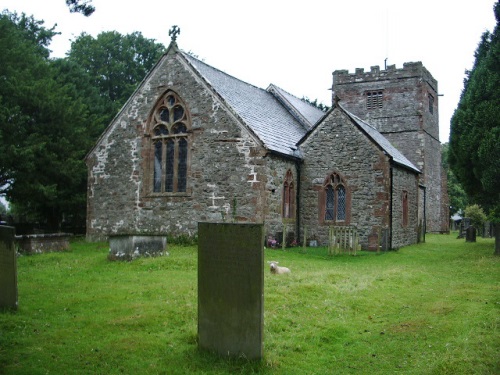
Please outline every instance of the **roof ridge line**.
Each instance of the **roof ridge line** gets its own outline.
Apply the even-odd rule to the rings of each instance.
[[[250,83],[239,78],[222,70],[215,67],[184,51],[179,49],[179,52],[185,56],[189,58],[193,59],[205,65],[210,68],[219,72],[233,79],[243,83],[247,85],[263,91],[267,90],[263,88]]]
[[[305,131],[309,130],[312,125],[300,112],[297,108],[280,93],[279,90],[281,90],[299,100],[299,98],[276,85],[271,83],[266,90],[268,92],[274,96],[299,122]]]

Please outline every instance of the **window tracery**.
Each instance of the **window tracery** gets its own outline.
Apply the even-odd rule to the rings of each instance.
[[[153,156],[152,181],[152,189],[153,193],[185,193],[187,188],[189,137],[190,122],[188,113],[185,106],[176,93],[169,91],[164,96],[157,105],[153,113],[150,125]]]

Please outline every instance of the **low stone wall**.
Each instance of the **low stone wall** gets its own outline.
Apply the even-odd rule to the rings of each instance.
[[[114,236],[109,236],[109,242],[110,248],[108,258],[110,260],[125,260],[129,261],[139,257],[159,256],[168,255],[166,250],[167,244],[167,236],[124,235],[118,235]]]
[[[55,233],[51,234],[36,234],[15,236],[18,252],[24,254],[36,254],[40,253],[64,251],[69,249],[69,238],[73,235],[66,233]]]

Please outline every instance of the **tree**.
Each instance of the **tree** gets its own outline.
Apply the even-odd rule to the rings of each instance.
[[[96,40],[83,33],[74,43],[67,59],[49,59],[51,38],[57,34],[53,29],[43,28],[43,21],[37,21],[29,17],[4,12],[0,19],[0,103],[0,195],[5,195],[18,215],[43,224],[52,230],[60,229],[64,218],[81,223],[85,223],[87,174],[84,158],[111,119],[132,93],[137,85],[154,65],[165,48],[151,40],[146,39],[139,33],[123,36],[114,32],[100,34]]]
[[[100,33],[95,39],[90,35],[83,33],[72,42],[70,51],[68,55],[68,59],[82,67],[93,79],[92,84],[98,88],[102,96],[106,97],[111,104],[111,113],[116,114],[133,92],[137,86],[156,63],[165,50],[164,46],[151,39],[144,38],[141,33],[137,32],[123,36],[116,31]]]
[[[447,177],[447,187],[449,199],[450,209],[450,213],[464,212],[464,211],[468,204],[468,200],[467,195],[451,169],[448,162],[449,152],[449,144],[445,142],[442,146],[442,168],[446,171]]]
[[[500,37],[499,33],[500,11],[500,1],[494,4],[494,12],[497,22],[493,33],[485,32],[482,37],[475,54],[475,60],[472,70],[466,73],[463,90],[457,107],[451,121],[450,137],[449,162],[454,173],[473,203],[478,203],[488,211],[492,220],[495,224],[496,241],[495,254],[500,255],[500,108]]]
[[[330,108],[329,106],[325,105],[322,103],[318,103],[318,99],[314,99],[314,101],[313,101],[307,97],[303,97],[302,100],[319,109],[324,112],[327,112]]]
[[[50,30],[43,29],[42,22],[25,17],[3,13],[0,19],[0,47],[3,52],[0,56],[0,76],[3,81],[0,87],[0,150],[2,154],[0,169],[3,192],[15,207],[17,213],[43,223],[51,229],[59,229],[64,216],[70,216],[84,222],[86,203],[86,167],[83,159],[103,127],[103,117],[96,109],[103,105],[99,93],[88,84],[90,80],[84,71],[68,62],[50,60],[47,47],[50,42]]]
[[[472,205],[470,205],[466,207],[464,211],[465,217],[470,218],[472,223],[479,231],[481,234],[483,231],[484,223],[486,222],[487,218],[482,207],[476,204]]]
[[[69,8],[71,13],[81,13],[85,16],[87,17],[93,14],[95,10],[95,7],[91,5],[92,0],[66,0],[66,3]]]
[[[26,109],[30,107],[33,101],[33,92],[36,88],[33,82],[40,81],[48,68],[47,58],[50,52],[47,47],[52,37],[56,34],[53,29],[44,29],[42,21],[37,21],[23,14],[19,16],[15,13],[4,11],[0,16],[0,70],[0,125],[0,155],[0,195],[5,195],[6,191],[11,185],[16,161],[20,152],[19,143],[25,137],[24,128],[32,122],[30,116]]]

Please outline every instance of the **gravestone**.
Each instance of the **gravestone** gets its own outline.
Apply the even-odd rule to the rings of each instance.
[[[14,244],[15,228],[6,226],[0,226],[0,309],[17,309],[18,303],[17,280],[17,258]]]
[[[471,225],[466,230],[466,242],[476,242],[476,229],[475,227]]]
[[[263,354],[263,299],[264,273],[263,258],[264,228],[262,224],[198,223],[198,333],[199,347],[225,356],[242,357],[250,360],[261,359]]]
[[[483,237],[486,238],[491,238],[492,236],[492,223],[488,221],[487,220],[484,224],[483,231]]]

